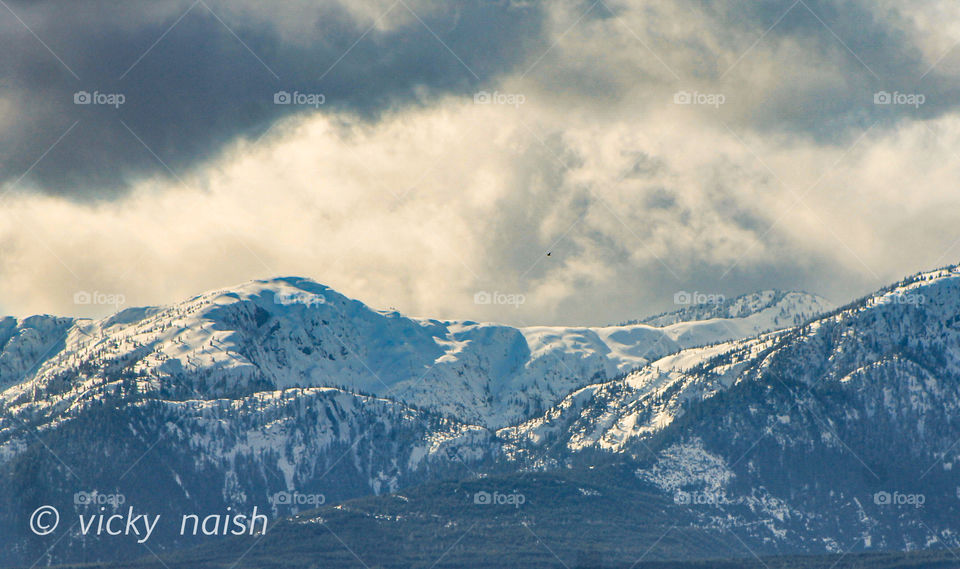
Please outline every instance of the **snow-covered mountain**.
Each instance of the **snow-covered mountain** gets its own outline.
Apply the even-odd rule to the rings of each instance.
[[[795,327],[668,354],[629,374],[579,387],[539,415],[502,428],[447,454],[471,471],[465,479],[435,482],[299,514],[281,523],[238,566],[255,568],[279,561],[291,564],[351,567],[358,559],[343,552],[342,542],[356,546],[365,565],[427,565],[450,548],[453,567],[553,567],[559,565],[632,567],[638,560],[743,556],[755,567],[754,555],[834,552],[836,556],[822,567],[836,566],[848,552],[957,548],[960,504],[956,469],[960,456],[960,266],[919,274]],[[170,561],[202,559],[211,568],[234,562],[240,541],[172,557]],[[888,565],[866,557],[849,566],[952,567],[954,558],[927,563],[923,558]],[[482,492],[523,497],[524,505],[476,504]],[[770,566],[796,566],[782,559]],[[604,566],[591,552],[603,554]]]
[[[649,438],[673,423],[689,401],[706,401],[765,372],[792,350],[801,350],[801,355],[793,358],[798,366],[787,378],[778,375],[779,380],[793,384],[803,379],[812,386],[831,379],[847,385],[856,377],[890,367],[927,364],[925,369],[943,377],[960,373],[960,270],[954,267],[919,274],[858,301],[793,328],[675,352],[612,382],[600,382],[574,391],[544,415],[501,431],[505,434],[535,438],[541,424],[556,432],[564,416],[578,415],[577,419],[590,426],[603,425],[603,431],[579,432],[575,428],[568,445],[571,451],[589,445],[620,451],[630,444],[630,440]],[[600,401],[614,406],[596,415]]]
[[[24,395],[69,373],[82,378],[59,396],[71,401],[110,387],[120,369],[136,378],[142,390],[180,398],[232,397],[291,387],[341,387],[350,391],[383,396],[489,427],[501,427],[538,414],[572,390],[590,383],[610,379],[684,348],[747,336],[773,325],[778,317],[785,323],[807,318],[812,307],[826,305],[810,297],[805,304],[789,296],[756,311],[742,310],[742,316],[678,322],[661,327],[644,324],[595,328],[561,327],[514,328],[497,324],[410,318],[395,312],[378,311],[307,279],[281,278],[206,293],[169,307],[129,308],[111,317],[94,321],[34,317],[23,322],[3,321],[14,335],[0,354],[0,377],[9,385],[19,373],[20,381],[0,395],[4,401],[23,401]],[[46,399],[35,405],[62,404],[58,399]]]
[[[90,504],[73,502],[77,492],[119,493],[142,508],[168,512],[259,506],[276,518],[305,508],[276,502],[276,492],[322,495],[329,503],[396,491],[433,481],[540,470],[581,472],[611,462],[630,469],[630,478],[615,481],[628,495],[657,495],[663,514],[697,532],[732,532],[757,551],[770,553],[919,548],[954,544],[953,522],[960,513],[953,468],[960,456],[960,268],[952,267],[917,275],[846,306],[812,318],[805,312],[821,302],[788,293],[763,293],[692,321],[687,313],[629,325],[598,328],[529,327],[419,319],[372,309],[309,280],[285,278],[210,292],[169,307],[130,309],[99,321],[46,318],[4,321],[3,390],[0,394],[0,478],[11,491],[0,497],[0,524],[10,558],[21,563],[49,542],[24,530],[23,523],[38,504],[59,504],[65,511],[86,512]],[[71,534],[48,560],[89,561],[124,550],[111,543]],[[441,519],[452,514],[421,505],[409,515]],[[156,547],[187,546],[191,542],[169,534]],[[796,322],[797,326],[754,334],[772,325]],[[558,535],[577,535],[571,528],[558,527]],[[602,523],[599,512],[583,523]]]
[[[953,545],[957,538],[953,522],[960,510],[953,467],[960,459],[960,328],[960,267],[951,267],[914,276],[799,327],[711,346],[685,350],[658,360],[626,377],[578,389],[543,415],[497,433],[517,446],[511,451],[550,464],[595,451],[632,456],[637,462],[637,477],[700,512],[703,526],[743,529],[755,543],[767,543],[779,548],[841,550],[879,548],[908,549]]]
[[[0,534],[10,536],[11,558],[26,563],[31,549],[45,542],[25,531],[23,521],[39,503],[63,504],[82,513],[90,504],[71,502],[76,493],[123,494],[130,502],[164,511],[259,504],[278,517],[292,512],[270,501],[276,492],[322,493],[330,502],[385,492],[439,478],[470,476],[479,468],[509,471],[517,467],[495,430],[534,419],[576,389],[612,380],[682,349],[750,335],[758,325],[759,312],[703,321],[680,321],[663,327],[644,324],[601,327],[512,327],[490,323],[409,318],[396,312],[375,310],[315,282],[300,278],[278,278],[205,293],[171,306],[132,308],[100,320],[39,317],[0,320],[0,479],[16,491],[0,497]],[[74,534],[50,560],[89,560],[118,549]],[[169,536],[161,547],[185,544],[178,536]]]
[[[656,510],[628,510],[618,523],[652,524],[652,516],[667,516],[705,543],[731,532],[757,552],[771,553],[920,548],[953,544],[960,507],[953,467],[960,459],[960,267],[951,267],[914,276],[841,308],[813,317],[808,312],[826,304],[810,296],[764,292],[690,321],[692,311],[630,325],[595,328],[529,327],[412,318],[370,308],[309,280],[292,278],[261,281],[201,295],[168,307],[129,309],[100,321],[47,318],[4,321],[0,407],[0,479],[10,491],[0,495],[0,533],[9,563],[29,563],[51,543],[25,530],[24,522],[39,504],[58,504],[65,513],[89,512],[90,503],[74,500],[76,493],[120,494],[140,508],[168,513],[259,507],[277,518],[306,508],[305,504],[276,502],[277,492],[318,496],[330,504],[443,480],[516,476],[534,492],[552,493],[523,476],[532,470],[577,473],[607,486],[583,490],[649,497]],[[109,556],[143,554],[135,541],[126,546],[73,533],[47,554],[47,561],[94,561]],[[444,520],[444,527],[457,527],[459,507],[418,503],[403,511],[412,519]],[[156,542],[157,550],[190,545],[191,540],[168,534]],[[603,524],[610,511],[582,512],[582,524]],[[571,540],[580,533],[561,522],[550,530]],[[600,480],[600,467],[622,473]],[[757,333],[770,327],[800,322],[793,327]]]

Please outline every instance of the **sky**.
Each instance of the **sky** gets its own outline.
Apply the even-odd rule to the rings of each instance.
[[[371,305],[420,316],[533,324],[603,325],[672,309],[677,291],[731,296],[766,288],[807,290],[840,304],[914,272],[958,262],[960,255],[960,5],[948,1],[828,0],[771,1],[291,0],[277,5],[247,0],[156,0],[139,4],[102,0],[0,1],[0,309],[7,314],[105,315],[125,306],[172,303],[203,291],[281,275],[306,276]]]

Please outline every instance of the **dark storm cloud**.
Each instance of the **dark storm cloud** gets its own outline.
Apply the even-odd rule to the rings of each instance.
[[[405,104],[421,104],[442,93],[471,93],[514,66],[540,39],[542,14],[539,5],[469,0],[420,7],[409,0],[394,4],[376,26],[337,3],[286,5],[275,10],[287,20],[270,21],[270,10],[246,11],[222,2],[152,2],[141,6],[105,1],[8,2],[11,10],[0,9],[0,74],[0,107],[6,116],[0,118],[0,180],[10,182],[29,172],[19,185],[62,195],[108,197],[142,175],[181,173],[215,154],[240,135],[255,138],[284,114],[313,111],[313,106],[274,105],[274,94],[279,91],[324,94],[321,111],[345,110],[373,120],[384,110]],[[74,98],[77,92],[123,95],[122,105],[77,105]]]
[[[784,56],[777,63],[784,73],[772,91],[744,94],[752,104],[751,123],[761,130],[783,130],[809,134],[825,142],[845,135],[854,136],[874,123],[890,125],[900,121],[932,118],[954,110],[960,100],[960,82],[956,76],[944,72],[925,59],[920,43],[925,39],[905,14],[873,3],[830,0],[779,0],[722,3],[698,2],[696,6],[716,19],[721,40],[732,48],[731,53],[744,56],[731,67],[718,66],[713,75],[721,85],[743,75],[749,75],[759,52],[784,40],[795,42],[803,50],[792,59]],[[922,104],[875,104],[874,95],[881,92],[923,95]],[[828,77],[798,76],[791,72],[811,64],[832,75]],[[749,50],[755,40],[761,43]]]
[[[494,82],[499,75],[540,63],[531,79],[584,100],[607,100],[639,85],[653,93],[659,80],[684,89],[690,79],[711,84],[739,109],[737,123],[752,129],[810,135],[822,143],[854,136],[872,124],[932,118],[954,109],[960,94],[956,78],[929,66],[917,44],[919,39],[904,15],[865,3],[830,0],[697,2],[674,6],[674,18],[703,14],[714,40],[698,40],[699,30],[690,30],[685,41],[651,29],[644,34],[681,79],[678,83],[658,64],[651,66],[663,75],[640,74],[624,78],[624,69],[591,59],[550,64],[537,60],[555,40],[544,36],[545,4],[470,0],[422,5],[406,2],[370,4],[369,18],[358,17],[355,4],[290,2],[275,10],[239,0],[194,2],[170,0],[131,5],[109,0],[8,2],[12,12],[0,8],[0,110],[0,180],[10,182],[30,170],[20,187],[35,185],[48,192],[74,196],[111,196],[143,174],[181,173],[211,157],[238,136],[257,137],[283,115],[311,111],[313,107],[273,104],[276,91],[324,94],[321,112],[347,110],[373,121],[383,110],[409,104],[429,104],[431,97],[448,93],[468,94]],[[781,54],[775,65],[783,76],[761,86],[744,81],[765,58],[778,57],[777,44],[793,41],[802,47],[803,60]],[[628,7],[611,1],[574,6],[573,14],[587,13],[576,26],[616,19]],[[121,107],[73,104],[76,91],[123,94]],[[872,97],[879,91],[923,94],[923,105],[875,105]],[[811,61],[825,73],[814,78],[803,72]],[[374,17],[387,13],[372,29]],[[674,58],[681,51],[695,56]],[[559,57],[560,47],[547,57]]]
[[[952,51],[935,66],[927,43],[931,39],[903,7],[903,12],[872,1],[818,0],[737,0],[715,1],[681,0],[674,2],[580,2],[571,18],[591,9],[568,37],[577,35],[589,55],[581,57],[572,48],[532,73],[550,91],[568,93],[571,100],[592,101],[600,108],[614,107],[624,100],[645,101],[655,109],[668,94],[680,90],[726,94],[723,117],[726,123],[760,131],[812,137],[818,144],[848,141],[872,125],[893,126],[903,121],[932,119],[955,110],[960,97],[960,79],[955,72],[960,51]],[[874,104],[874,95],[883,92],[923,96],[922,104]],[[618,51],[603,52],[604,45],[617,45]]]

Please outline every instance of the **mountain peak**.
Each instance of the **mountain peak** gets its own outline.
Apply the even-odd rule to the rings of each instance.
[[[194,297],[203,297],[232,294],[241,296],[258,295],[270,291],[275,293],[286,291],[292,288],[316,294],[320,294],[334,290],[308,277],[292,276],[279,276],[265,279],[256,279],[235,285],[211,290]]]
[[[348,297],[327,286],[306,277],[292,276],[281,276],[272,278],[251,280],[240,284],[210,290],[169,306],[194,312],[199,306],[208,307],[200,312],[207,314],[212,309],[242,301],[249,301],[270,312],[283,312],[283,307],[307,306],[311,307],[331,303],[343,308],[350,306],[372,310],[360,301]]]

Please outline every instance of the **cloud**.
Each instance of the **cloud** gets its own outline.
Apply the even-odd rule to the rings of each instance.
[[[746,1],[704,2],[685,0],[678,2],[607,1],[598,3],[566,3],[550,12],[552,36],[563,38],[527,75],[553,90],[566,92],[579,105],[602,107],[601,112],[649,112],[678,90],[725,95],[721,116],[729,125],[786,136],[806,136],[822,143],[852,139],[873,123],[893,128],[902,121],[934,118],[955,111],[958,99],[960,52],[945,34],[960,16],[942,2],[927,2],[919,12],[907,12],[894,3],[838,2],[834,0]],[[925,95],[925,102],[919,106],[874,104],[874,94],[880,91]],[[938,22],[934,18],[950,16]]]
[[[953,236],[943,230],[960,221],[949,181],[959,173],[949,151],[960,135],[960,122],[953,117],[935,123],[936,137],[922,125],[865,139],[838,164],[843,148],[825,148],[806,142],[772,144],[760,134],[740,136],[722,129],[688,138],[685,126],[701,122],[678,106],[651,118],[604,123],[574,120],[530,99],[521,107],[475,104],[471,98],[450,97],[428,108],[392,112],[374,125],[347,115],[290,118],[260,143],[237,142],[206,172],[183,177],[183,185],[161,178],[139,184],[129,195],[106,203],[77,203],[50,196],[18,193],[0,216],[2,257],[0,297],[18,313],[109,313],[114,307],[72,305],[76,290],[123,294],[129,305],[173,302],[202,290],[280,274],[307,275],[376,306],[429,316],[524,323],[605,323],[668,308],[676,290],[715,291],[730,294],[770,286],[806,288],[841,300],[914,269],[941,263]],[[473,304],[477,291],[523,294],[527,301],[520,307]]]
[[[293,113],[316,112],[316,105],[274,105],[276,91],[323,94],[323,111],[348,111],[372,121],[382,111],[404,105],[422,105],[445,93],[471,93],[478,84],[511,69],[539,39],[540,7],[474,0],[446,3],[407,0],[355,2],[290,2],[281,9],[255,2],[173,1],[127,4],[103,0],[70,2],[70,18],[63,18],[63,2],[10,2],[12,13],[0,14],[0,47],[7,55],[0,64],[0,102],[11,110],[0,145],[0,179],[12,182],[30,170],[21,186],[72,197],[113,198],[142,176],[196,168],[238,137],[257,138],[277,120]],[[121,105],[74,104],[79,91],[124,97]]]
[[[123,294],[129,304],[160,304],[253,278],[293,274],[311,277],[371,304],[419,315],[530,324],[615,322],[671,308],[676,290],[734,294],[770,287],[808,289],[842,302],[910,272],[951,262],[956,256],[959,121],[953,108],[956,62],[951,50],[949,8],[931,1],[907,16],[890,2],[871,12],[861,3],[799,2],[623,2],[530,4],[409,4],[480,77],[473,77],[400,3],[381,21],[374,14],[392,5],[375,1],[348,6],[321,4],[336,16],[318,23],[305,2],[274,14],[253,3],[209,4],[258,55],[283,78],[318,76],[317,53],[353,42],[373,24],[370,32],[335,69],[336,82],[303,83],[301,94],[323,89],[328,98],[319,111],[293,112],[272,102],[273,77],[201,4],[127,75],[155,106],[132,114],[98,147],[78,129],[113,124],[112,109],[84,108],[80,123],[40,164],[45,166],[8,193],[0,221],[0,299],[9,313],[105,314],[114,307],[73,305],[75,290]],[[26,140],[52,142],[77,119],[38,102],[41,121],[6,120]],[[156,39],[189,4],[147,16],[150,34],[117,15],[112,27],[142,47]],[[524,295],[520,306],[473,303],[477,291]],[[898,95],[924,94],[924,104],[874,104],[878,90]],[[65,73],[43,48],[15,78],[21,83],[41,55],[56,73]],[[112,56],[105,41],[98,58],[125,69],[132,58]],[[221,108],[211,101],[224,87],[241,89]],[[24,99],[3,104],[18,110],[31,103],[26,90],[12,90]],[[63,199],[80,185],[93,200]],[[96,186],[100,176],[123,191]],[[322,29],[315,41],[305,41],[311,29]],[[499,17],[509,27],[492,31]]]

